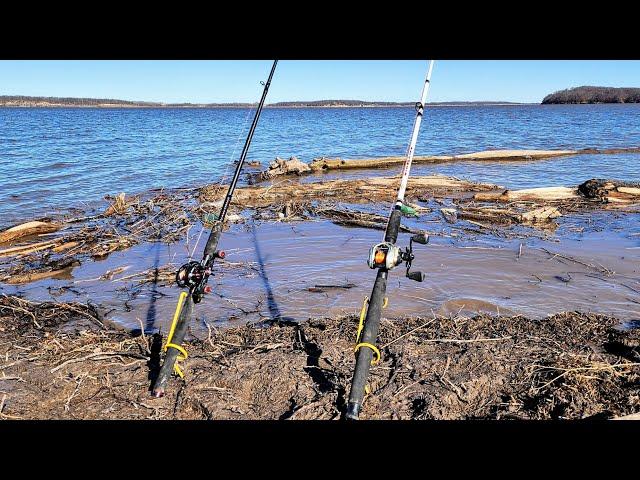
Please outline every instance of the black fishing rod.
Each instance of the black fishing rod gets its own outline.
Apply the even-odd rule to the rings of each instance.
[[[225,253],[217,249],[225,218],[230,204],[258,122],[278,61],[274,60],[268,79],[264,85],[264,89],[233,176],[219,214],[209,235],[201,262],[192,261],[182,265],[176,274],[176,282],[180,288],[189,288],[188,292],[181,292],[164,349],[167,353],[151,394],[156,397],[162,397],[165,393],[165,387],[173,370],[181,377],[185,376],[175,361],[186,359],[188,354],[182,345],[193,309],[193,305],[201,302],[204,295],[211,292],[211,287],[207,284],[215,258],[225,258]]]
[[[369,267],[378,271],[370,299],[365,298],[358,328],[355,350],[357,356],[346,415],[346,419],[357,420],[363,403],[370,366],[380,361],[381,354],[375,343],[378,335],[381,315],[387,301],[385,297],[389,270],[404,262],[406,266],[406,275],[409,279],[422,282],[426,276],[420,271],[410,271],[413,255],[413,242],[425,244],[429,241],[425,234],[412,235],[409,245],[404,251],[396,245],[402,212],[406,209],[404,199],[415,148],[429,86],[434,61],[431,59],[423,88],[420,102],[416,103],[416,115],[395,205],[391,211],[385,231],[384,241],[370,248],[368,262]]]

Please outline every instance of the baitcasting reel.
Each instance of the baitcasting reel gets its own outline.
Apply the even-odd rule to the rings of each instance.
[[[389,270],[398,265],[404,262],[406,263],[406,275],[409,279],[422,282],[427,275],[419,271],[410,272],[412,262],[415,257],[412,250],[412,243],[414,242],[426,245],[428,242],[428,236],[424,234],[416,234],[411,237],[409,247],[405,247],[404,251],[399,247],[389,242],[384,242],[374,245],[369,252],[368,264],[371,269],[382,268]]]
[[[205,267],[202,263],[195,261],[191,261],[181,266],[176,274],[176,282],[179,287],[192,289],[192,294],[194,303],[198,303],[202,300],[203,294],[212,292],[212,288],[206,285],[208,278],[211,273],[211,269],[207,266]],[[213,256],[217,258],[224,258],[226,254],[222,251],[217,251]]]
[[[206,269],[198,261],[193,261],[185,264],[180,267],[176,274],[176,282],[180,288],[190,288],[199,284],[204,278]]]

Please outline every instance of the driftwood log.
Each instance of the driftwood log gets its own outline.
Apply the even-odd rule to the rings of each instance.
[[[60,229],[61,225],[52,222],[32,221],[12,227],[0,233],[0,244],[9,242],[23,237],[54,232]]]
[[[577,154],[576,150],[491,150],[459,155],[415,156],[413,160],[413,164],[436,164],[460,161],[512,161],[533,160]],[[342,169],[384,168],[404,163],[406,157],[388,157],[364,159],[319,158],[312,161],[309,166],[313,172]]]
[[[285,160],[278,157],[269,164],[269,168],[267,170],[249,175],[249,183],[256,183],[260,181],[267,180],[280,176],[294,174],[299,175],[306,173],[311,172],[310,166],[300,160],[294,156],[287,160]]]
[[[344,226],[352,226],[377,229],[382,230],[386,228],[388,218],[381,215],[350,210],[342,210],[331,208],[317,209],[314,213],[331,221],[336,224]],[[401,224],[399,228],[400,232],[412,233],[425,233],[420,230],[411,228]]]
[[[377,177],[358,179],[343,179],[302,183],[289,179],[282,180],[266,187],[252,186],[237,189],[232,203],[247,208],[263,207],[284,204],[290,201],[302,202],[345,201],[352,203],[369,203],[375,201],[394,201],[399,181],[399,177]],[[429,175],[427,176],[412,176],[409,180],[407,188],[407,197],[417,197],[424,194],[438,196],[495,190],[500,187],[491,184],[477,183],[440,175]],[[226,189],[219,185],[210,185],[200,189],[200,203],[213,202],[223,199]]]
[[[576,199],[592,199],[599,200],[605,203],[633,203],[640,202],[640,182],[628,182],[616,180],[592,179],[584,182],[577,187],[548,187],[514,190],[509,190],[482,192],[475,194],[473,198],[478,201],[507,202],[520,201],[543,202],[549,202]]]
[[[4,283],[14,285],[28,283],[44,279],[51,278],[69,277],[74,267],[78,266],[82,263],[79,260],[71,258],[72,259],[63,259],[59,261],[55,261],[44,267],[18,272],[13,272],[0,280]]]
[[[376,158],[347,159],[327,157],[316,158],[307,164],[293,157],[288,161],[277,158],[270,166],[268,170],[250,175],[250,182],[255,183],[263,180],[267,180],[279,175],[295,174],[299,175],[312,172],[323,172],[332,170],[388,168],[403,164],[406,158],[405,156],[389,156]],[[443,155],[415,156],[413,160],[414,164],[438,164],[455,162],[482,161],[500,162],[511,161],[530,161],[582,154],[607,154],[636,153],[640,152],[640,147],[605,149],[586,148],[578,150],[489,150],[457,155]],[[294,160],[298,166],[290,169],[282,164]]]
[[[506,225],[515,224],[521,224],[538,225],[547,224],[562,214],[556,207],[546,206],[522,212],[512,208],[499,208],[482,206],[478,207],[467,206],[457,209],[445,208],[441,209],[441,213],[447,222],[454,223],[458,219]]]
[[[564,187],[543,187],[517,190],[505,190],[497,192],[482,192],[474,195],[474,200],[481,201],[494,201],[501,202],[524,201],[542,202],[549,201],[565,200],[575,198],[579,198],[578,192],[576,188]]]

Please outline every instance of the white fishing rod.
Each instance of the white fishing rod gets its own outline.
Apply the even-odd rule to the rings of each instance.
[[[403,203],[408,181],[410,170],[414,155],[420,127],[424,110],[424,104],[426,101],[429,89],[431,75],[434,63],[434,60],[430,60],[427,75],[422,90],[420,102],[416,104],[416,109],[417,111],[412,132],[409,146],[407,152],[407,157],[403,168],[401,182],[398,192],[397,201],[401,204]]]
[[[355,350],[357,356],[346,415],[346,419],[357,420],[361,411],[370,366],[380,361],[381,355],[376,345],[382,310],[386,305],[385,295],[389,270],[402,263],[406,263],[406,276],[410,279],[422,282],[426,276],[420,271],[410,271],[413,258],[412,247],[413,242],[425,244],[429,241],[425,234],[417,234],[412,236],[408,247],[402,251],[396,244],[402,214],[405,209],[404,199],[417,140],[429,87],[434,61],[431,59],[419,102],[415,104],[416,115],[399,186],[396,202],[391,211],[384,235],[384,241],[370,248],[368,262],[369,267],[378,270],[371,297],[365,299],[361,313],[357,334]]]

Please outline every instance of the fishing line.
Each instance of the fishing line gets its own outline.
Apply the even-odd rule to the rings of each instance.
[[[233,162],[239,143],[242,138],[246,137],[245,131],[250,114],[255,110],[253,106],[249,108],[247,114],[245,117],[240,133],[237,137],[232,153],[226,165],[225,171],[222,176],[217,185],[221,185],[225,181],[226,181],[229,170]]]
[[[248,120],[251,114],[254,110],[254,107],[250,107],[245,118],[240,131],[240,134],[237,136],[235,145],[229,159],[226,163],[226,167],[224,172],[220,179],[216,185],[220,186],[227,180],[230,167],[233,163],[233,158],[235,158],[236,151],[238,146],[241,139],[246,136],[245,132]],[[201,226],[196,242],[189,255],[188,259],[191,261],[205,229],[204,222]]]

